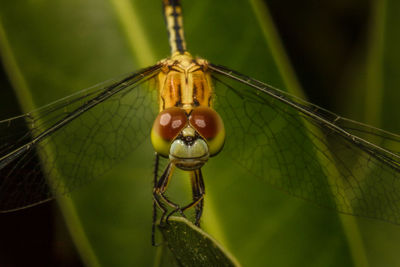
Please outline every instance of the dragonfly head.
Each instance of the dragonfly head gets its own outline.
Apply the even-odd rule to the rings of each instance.
[[[204,107],[200,106],[193,109],[189,114],[183,108],[174,107],[166,109],[159,113],[153,125],[151,136],[153,146],[157,153],[165,157],[169,157],[170,161],[179,168],[185,170],[193,170],[201,168],[208,160],[210,156],[214,156],[220,152],[223,146],[225,138],[225,129],[221,118],[214,110],[208,107]]]

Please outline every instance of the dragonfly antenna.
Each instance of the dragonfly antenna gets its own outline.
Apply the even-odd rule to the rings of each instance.
[[[163,10],[165,21],[167,28],[169,38],[169,42],[171,50],[171,55],[177,52],[183,54],[186,50],[186,43],[184,37],[183,23],[182,14],[182,8],[179,0],[163,0]]]

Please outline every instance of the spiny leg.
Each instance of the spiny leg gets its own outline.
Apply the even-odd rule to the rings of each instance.
[[[153,214],[152,237],[152,245],[155,246],[155,229],[157,217],[157,207],[162,210],[162,214],[160,219],[160,223],[163,223],[168,210],[165,206],[163,202],[169,205],[175,209],[180,209],[179,205],[176,204],[169,200],[164,194],[171,179],[174,167],[173,163],[169,163],[160,178],[159,180],[158,177],[159,157],[157,154],[156,157],[154,175],[153,200]],[[168,222],[168,218],[167,216],[166,222]]]
[[[195,207],[195,213],[196,215],[195,220],[195,224],[196,226],[200,226],[200,219],[202,215],[204,204],[204,200],[205,188],[203,179],[201,169],[199,169],[193,174],[195,177],[191,179],[195,179],[195,186],[192,185],[193,191],[193,200],[199,199],[200,198],[201,199],[199,203]],[[192,183],[193,185],[193,180]]]
[[[156,246],[155,239],[155,231],[157,216],[157,206],[162,210],[163,210],[164,215],[166,211],[166,208],[153,197],[153,210],[152,227],[152,231],[151,238],[152,246]],[[159,156],[156,152],[155,157],[154,176],[153,186],[153,190],[154,192],[154,188],[157,184],[159,167]]]
[[[172,163],[169,163],[163,175],[158,182],[158,184],[155,189],[156,189],[155,193],[159,196],[159,198],[163,200],[164,202],[170,206],[175,209],[180,209],[179,205],[169,200],[164,194],[166,191],[170,181],[172,177],[173,171],[175,167]]]
[[[162,210],[162,213],[160,221],[162,223],[165,216],[167,212],[167,209],[161,201],[162,197],[161,198],[162,193],[166,190],[166,186],[167,186],[172,175],[172,166],[170,162],[168,165],[161,176],[157,181],[157,177],[155,175],[155,183],[153,189],[153,198],[154,204],[152,205],[156,206]]]
[[[179,211],[182,215],[185,210],[195,206],[196,208],[196,216],[195,225],[199,226],[200,219],[202,214],[203,208],[205,189],[201,171],[201,169],[196,169],[198,170],[191,171],[190,176],[191,174],[191,180],[193,196],[193,201],[184,207],[183,208],[179,208],[179,207],[175,209],[171,212],[168,215],[166,219],[168,222],[169,217],[173,215],[174,213]]]
[[[172,176],[173,171],[175,166],[171,163],[169,163],[160,178],[154,186],[153,191],[153,198],[156,204],[163,212],[160,221],[162,223],[165,216],[167,212],[167,210],[162,203],[163,202],[164,202],[175,210],[180,212],[180,213],[184,218],[185,216],[181,210],[179,205],[169,200],[164,194],[167,188]],[[168,217],[167,215],[166,222],[168,222],[169,215]]]

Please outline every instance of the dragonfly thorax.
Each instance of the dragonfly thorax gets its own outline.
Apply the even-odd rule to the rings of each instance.
[[[179,107],[185,109],[185,111],[189,113],[194,107],[201,106],[205,106],[212,107],[212,95],[213,91],[212,87],[210,74],[207,70],[208,61],[201,59],[195,59],[188,53],[186,52],[182,54],[176,52],[172,57],[159,62],[163,65],[162,70],[158,75],[159,89],[159,111],[172,107]]]

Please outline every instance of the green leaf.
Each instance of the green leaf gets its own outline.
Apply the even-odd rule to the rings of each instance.
[[[239,265],[232,255],[219,245],[217,241],[199,228],[194,225],[189,221],[181,217],[171,217],[168,222],[168,223],[163,226],[159,226],[160,231],[161,231],[167,246],[181,266],[239,266]]]

